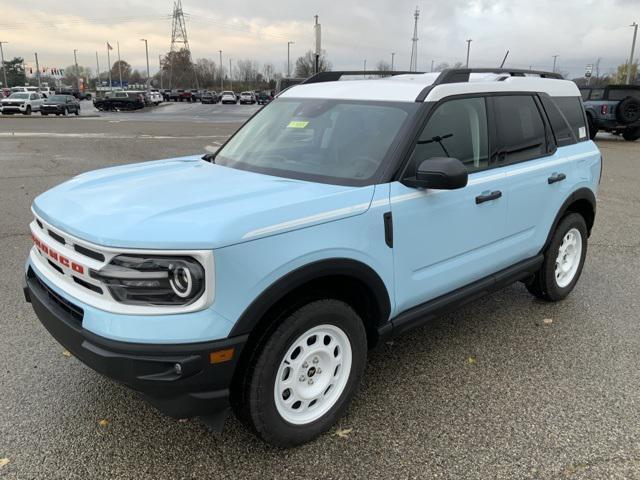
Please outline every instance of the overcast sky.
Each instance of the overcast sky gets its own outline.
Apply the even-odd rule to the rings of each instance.
[[[322,26],[323,46],[334,69],[361,69],[366,58],[368,67],[373,67],[381,58],[389,62],[394,51],[396,69],[408,69],[413,31],[413,12],[417,4],[421,11],[418,32],[418,69],[430,69],[431,61],[453,63],[466,60],[466,38],[472,38],[470,66],[498,66],[507,49],[511,50],[506,66],[552,69],[553,55],[558,55],[558,69],[573,76],[582,75],[586,64],[593,63],[601,56],[601,72],[605,73],[626,60],[629,56],[633,29],[628,26],[635,20],[640,22],[640,0],[439,0],[435,1],[375,0],[360,1],[270,0],[183,0],[189,40],[194,58],[218,58],[218,50],[223,50],[223,60],[228,66],[228,59],[253,59],[261,63],[272,62],[280,72],[286,68],[287,41],[294,41],[291,52],[292,60],[314,46],[313,31],[314,14],[318,14]],[[65,67],[73,63],[73,50],[78,49],[78,62],[95,70],[95,51],[100,55],[101,70],[106,66],[105,42],[120,42],[121,56],[136,68],[145,69],[144,43],[139,38],[148,38],[152,73],[157,70],[158,56],[170,47],[172,0],[49,1],[25,0],[0,0],[0,40],[5,42],[5,59],[22,56],[27,63],[33,63],[33,53],[38,52],[41,66]],[[114,49],[111,60],[116,58]]]

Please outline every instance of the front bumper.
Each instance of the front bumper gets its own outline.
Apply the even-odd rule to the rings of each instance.
[[[96,335],[82,328],[83,310],[58,294],[41,281],[30,266],[25,277],[24,292],[26,300],[31,303],[36,314],[43,325],[55,339],[78,359],[94,370],[139,392],[153,405],[167,415],[177,418],[202,416],[211,424],[221,425],[229,409],[229,390],[234,372],[247,336],[236,337],[212,342],[184,344],[140,344],[116,341]],[[234,349],[229,360],[211,364],[211,353]]]
[[[3,113],[22,113],[26,111],[27,106],[25,105],[3,105],[0,107],[0,111]]]

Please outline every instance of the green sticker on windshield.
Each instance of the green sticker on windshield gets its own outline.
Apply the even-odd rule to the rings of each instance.
[[[304,128],[310,123],[307,121],[291,121],[287,126],[287,128]]]

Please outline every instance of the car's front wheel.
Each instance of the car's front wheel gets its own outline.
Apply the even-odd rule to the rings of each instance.
[[[629,127],[623,131],[622,135],[625,140],[628,141],[635,141],[639,139],[640,139],[640,126],[638,127]]]
[[[549,301],[558,301],[564,299],[574,288],[582,272],[587,249],[588,235],[586,224],[582,215],[575,213],[569,213],[559,223],[544,254],[543,264],[532,280],[527,285],[527,289],[538,298]]]
[[[264,440],[279,447],[289,447],[305,443],[332,427],[344,413],[356,391],[365,368],[367,348],[367,340],[363,322],[352,308],[344,302],[330,299],[323,299],[307,304],[285,318],[258,347],[248,365],[238,393],[240,398],[234,400],[238,416]]]
[[[27,105],[26,109],[24,113],[24,115],[31,115],[32,113],[32,109],[30,105]]]

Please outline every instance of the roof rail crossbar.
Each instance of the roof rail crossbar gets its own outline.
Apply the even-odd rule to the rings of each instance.
[[[355,71],[330,71],[320,72],[309,77],[302,82],[302,84],[320,83],[323,82],[337,81],[344,76],[373,76],[386,77],[407,74],[422,74],[425,72],[397,71],[371,71],[357,70]]]
[[[447,69],[443,70],[432,84],[424,88],[417,97],[415,102],[423,102],[432,88],[438,85],[450,83],[461,83],[468,82],[471,73],[486,73],[507,74],[516,77],[523,77],[527,75],[537,75],[542,78],[559,79],[563,79],[562,75],[558,73],[545,71],[521,69],[497,68],[460,68],[456,69]]]

